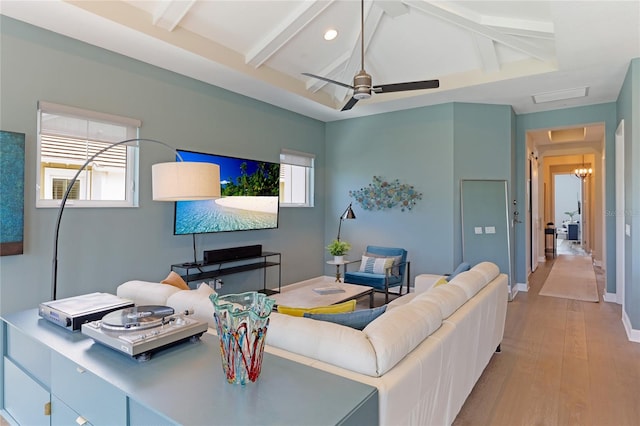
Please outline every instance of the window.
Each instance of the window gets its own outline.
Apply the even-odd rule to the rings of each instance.
[[[37,207],[58,207],[73,178],[86,162],[97,153],[115,143],[129,139],[137,139],[141,121],[133,119],[44,102],[39,102],[38,109],[37,162]],[[84,207],[134,207],[138,205],[137,187],[138,147],[123,144],[111,148],[99,155],[85,167],[76,180],[68,198],[67,206]]]
[[[280,205],[286,207],[313,207],[314,203],[314,195],[313,191],[314,185],[314,155],[305,153],[282,149],[280,156]]]

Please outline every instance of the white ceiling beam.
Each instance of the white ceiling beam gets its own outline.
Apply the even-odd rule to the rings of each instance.
[[[474,39],[476,44],[483,70],[486,73],[494,73],[499,72],[500,66],[495,47],[493,40],[479,35],[474,35]]]
[[[450,4],[435,3],[425,0],[404,0],[404,3],[417,10],[435,17],[485,37],[489,38],[495,42],[499,43],[526,54],[536,59],[544,61],[548,61],[554,59],[546,50],[520,40],[514,37],[491,28],[459,14],[448,6]]]
[[[174,30],[193,6],[196,0],[185,1],[171,0],[167,0],[159,3],[159,5],[153,13],[152,21],[153,25],[160,27],[170,32]]]
[[[383,11],[391,17],[395,18],[399,16],[404,15],[409,13],[409,9],[406,5],[399,1],[395,0],[396,1],[390,0],[376,0],[375,2],[376,6],[380,7]]]
[[[290,15],[285,19],[268,35],[260,40],[245,56],[245,62],[253,67],[258,68],[280,49],[290,40],[318,16],[322,12],[336,0],[317,0],[301,2],[301,5]]]
[[[555,34],[554,26],[553,22],[531,21],[533,20],[518,19],[494,16],[481,16],[479,23],[486,26],[491,27],[506,34],[529,37],[547,39],[553,39]]]

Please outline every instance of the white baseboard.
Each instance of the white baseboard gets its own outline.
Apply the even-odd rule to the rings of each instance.
[[[617,295],[618,294],[614,293],[605,292],[603,295],[603,300],[606,302],[614,303],[618,303],[617,300]]]
[[[604,263],[600,260],[598,260],[594,259],[593,262],[594,266],[602,268],[603,264]]]
[[[545,256],[541,256],[538,258],[538,262],[543,263],[547,262],[546,261],[546,257]]]
[[[632,327],[629,319],[625,311],[623,309],[622,316],[622,321],[629,340],[633,342],[635,342],[640,343],[640,330],[634,329]]]
[[[509,301],[513,301],[515,299],[517,295],[520,291],[527,292],[528,288],[527,284],[522,283],[518,283],[513,287],[511,289],[509,295]]]

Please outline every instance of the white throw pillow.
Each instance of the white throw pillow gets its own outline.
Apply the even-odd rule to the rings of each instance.
[[[359,271],[364,273],[385,274],[387,273],[387,270],[393,266],[394,258],[378,257],[371,257],[363,255]]]
[[[118,296],[131,300],[137,305],[159,305],[163,306],[167,304],[167,299],[173,294],[180,291],[177,287],[156,282],[151,282],[136,280],[130,280],[118,286],[116,292]]]
[[[193,311],[193,317],[199,320],[208,322],[210,328],[215,326],[213,315],[214,310],[213,305],[208,296],[216,292],[207,285],[203,283],[195,290],[181,290],[171,295],[167,300],[167,305],[173,308],[176,313],[187,311]]]

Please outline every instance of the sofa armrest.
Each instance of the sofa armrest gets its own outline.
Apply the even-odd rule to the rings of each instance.
[[[420,274],[415,277],[414,286],[414,293],[421,293],[427,291],[435,285],[437,281],[446,276],[445,275],[433,274]]]

